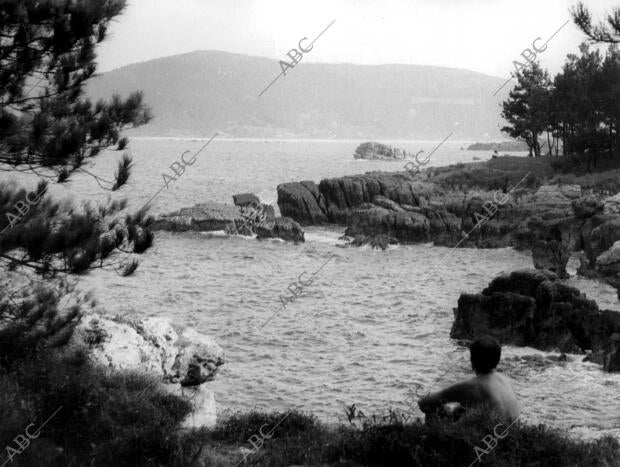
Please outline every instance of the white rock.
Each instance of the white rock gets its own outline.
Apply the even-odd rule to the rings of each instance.
[[[190,402],[194,410],[183,423],[184,427],[214,426],[216,419],[216,405],[214,395],[204,384],[183,388],[179,383],[186,376],[191,365],[200,367],[200,374],[207,376],[211,379],[215,376],[218,367],[224,363],[224,351],[212,338],[187,328],[179,335],[167,318],[147,318],[143,320],[125,320],[113,319],[95,314],[85,316],[77,326],[65,351],[85,350],[91,361],[115,370],[140,372],[157,378],[163,381],[161,387],[170,393],[179,395]]]
[[[169,319],[156,317],[143,319],[140,323],[143,337],[153,343],[160,352],[162,360],[162,368],[165,376],[171,376],[173,373],[173,366],[178,353],[178,348],[176,344],[179,337],[172,325]]]
[[[153,345],[140,335],[136,329],[126,323],[121,323],[96,315],[91,315],[82,319],[75,329],[72,337],[68,345],[69,350],[80,348],[87,350],[90,359],[95,363],[103,365],[115,370],[129,370],[142,372],[159,377],[164,378],[162,353],[153,351]]]

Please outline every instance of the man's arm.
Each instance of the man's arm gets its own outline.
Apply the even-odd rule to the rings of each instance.
[[[457,402],[464,406],[470,405],[474,401],[478,400],[478,390],[476,385],[471,380],[455,384],[445,389],[428,395],[419,400],[418,403],[420,410],[425,413],[432,412],[438,409],[446,403]]]

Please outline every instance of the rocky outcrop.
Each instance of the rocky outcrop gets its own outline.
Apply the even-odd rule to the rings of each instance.
[[[172,213],[161,215],[151,223],[149,227],[154,230],[163,230],[179,232],[190,231],[219,231],[223,230],[230,235],[258,236],[256,238],[279,238],[289,241],[304,242],[304,233],[299,224],[288,217],[276,218],[274,206],[261,203],[255,195],[248,193],[233,195],[235,206],[221,203],[202,203],[189,208],[183,208]]]
[[[359,145],[356,149],[354,155],[354,159],[381,160],[386,160],[403,159],[405,156],[404,151],[381,143],[373,142],[367,142]]]
[[[304,242],[305,240],[303,231],[300,225],[293,220],[287,217],[281,217],[273,220],[260,223],[256,228],[257,236],[258,239],[271,238],[280,238],[284,240],[296,242]]]
[[[480,334],[491,334],[504,343],[533,347],[543,350],[556,350],[573,353],[584,353],[588,350],[603,355],[604,369],[618,372],[615,362],[617,347],[612,338],[612,334],[620,332],[620,312],[599,310],[597,304],[579,291],[560,282],[557,275],[548,271],[524,270],[498,276],[480,294],[462,294],[454,311],[454,322],[449,336],[458,339],[471,339]]]
[[[141,320],[129,320],[93,314],[83,318],[76,327],[70,341],[63,351],[69,353],[77,351],[84,352],[93,363],[119,371],[130,371],[142,373],[152,378],[167,392],[178,395],[189,401],[194,409],[192,413],[182,424],[186,427],[214,426],[216,420],[216,407],[213,392],[203,384],[214,379],[220,366],[224,364],[224,353],[221,347],[210,337],[199,333],[189,328],[179,331],[174,328],[169,320],[164,318],[148,318]]]
[[[178,232],[193,231],[213,231],[224,230],[226,226],[232,223],[239,222],[243,220],[240,209],[236,206],[233,206],[221,203],[209,202],[194,205],[193,207],[183,208],[172,213],[159,215],[149,227],[153,230],[162,230]]]
[[[302,225],[318,225],[328,223],[329,221],[326,211],[327,210],[323,196],[319,192],[317,185],[311,181],[302,181],[282,184],[277,186],[278,204],[282,216],[289,216],[298,222]]]
[[[264,204],[257,204],[253,202],[240,208],[241,216],[241,220],[238,220],[226,226],[226,233],[232,235],[237,234],[249,236],[257,235],[258,226],[266,223],[272,225],[275,218],[275,212],[272,206]]]
[[[564,239],[569,243],[576,243],[578,234],[567,228],[574,219],[572,203],[580,198],[581,190],[578,185],[542,186],[535,191],[518,188],[507,194],[500,191],[445,189],[436,183],[414,179],[405,173],[391,173],[375,172],[361,175],[322,180],[318,186],[312,182],[287,183],[278,186],[278,203],[282,214],[291,217],[303,225],[311,225],[329,223],[346,225],[348,236],[364,236],[389,235],[404,243],[429,242],[449,246],[456,245],[486,247],[530,247],[535,239],[546,239],[549,230],[557,228],[560,237],[568,230],[570,238]]]

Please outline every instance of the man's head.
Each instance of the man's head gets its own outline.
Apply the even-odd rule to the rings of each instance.
[[[500,360],[501,354],[501,346],[496,338],[489,336],[481,336],[473,341],[470,347],[471,364],[474,371],[479,374],[485,374],[490,372],[495,369]]]

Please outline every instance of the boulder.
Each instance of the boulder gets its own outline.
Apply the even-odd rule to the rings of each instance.
[[[251,193],[244,193],[240,194],[233,195],[233,202],[235,206],[244,207],[249,205],[253,205],[258,206],[261,204],[259,198],[255,195]]]
[[[129,371],[143,373],[159,381],[162,389],[168,392],[182,396],[189,400],[195,410],[183,423],[187,427],[214,426],[216,419],[215,400],[212,392],[203,383],[213,380],[220,366],[224,364],[224,353],[221,347],[211,338],[188,328],[178,333],[167,318],[148,318],[141,320],[133,319],[111,318],[101,315],[93,314],[84,317],[76,327],[70,340],[63,352],[84,352],[93,363],[119,371]]]
[[[557,275],[549,271],[524,270],[498,276],[479,294],[462,294],[454,311],[454,320],[450,336],[457,339],[472,339],[479,334],[489,334],[498,338],[501,342],[537,348],[543,350],[555,350],[572,353],[583,353],[589,350],[596,352],[603,352],[605,358],[609,357],[612,348],[611,337],[615,332],[620,332],[620,312],[606,310],[601,311],[593,300],[590,300],[578,290],[561,283]]]
[[[304,233],[300,225],[292,219],[288,217],[281,217],[274,220],[264,222],[258,225],[256,230],[258,239],[271,238],[279,238],[288,241],[301,242],[305,242]]]
[[[149,227],[153,230],[161,230],[181,232],[188,231],[211,231],[224,230],[226,226],[238,222],[242,222],[243,218],[239,207],[221,203],[209,202],[197,204],[192,207],[184,208],[174,212],[158,216],[155,220]]]

